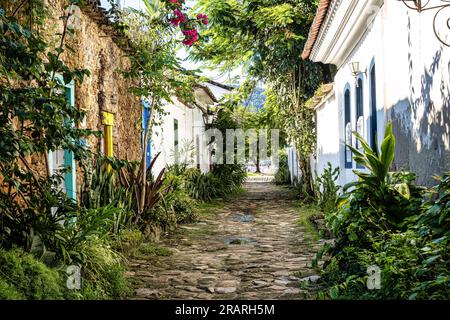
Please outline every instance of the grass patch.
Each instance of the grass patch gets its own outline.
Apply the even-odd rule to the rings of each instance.
[[[198,205],[198,214],[199,218],[211,218],[215,216],[217,212],[217,210],[223,208],[224,204],[223,200],[211,200],[213,201],[205,202],[200,202]]]
[[[294,206],[299,213],[299,217],[297,221],[298,224],[306,229],[308,235],[314,240],[318,240],[321,238],[319,230],[317,230],[311,220],[315,217],[319,216],[321,213],[320,208],[315,205],[311,204],[306,204],[300,201],[298,201]]]
[[[216,232],[216,231],[209,226],[200,226],[187,229],[189,228],[184,228],[180,229],[180,233],[187,237],[188,238],[192,239],[197,238],[202,238],[207,236],[211,236],[217,233]]]
[[[173,255],[173,251],[168,248],[156,245],[157,244],[149,243],[143,243],[137,250],[133,255],[134,258],[138,258],[139,259],[143,258],[152,257],[164,256],[165,257]]]

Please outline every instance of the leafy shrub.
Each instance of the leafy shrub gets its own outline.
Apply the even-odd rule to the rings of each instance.
[[[64,299],[64,289],[62,279],[58,271],[51,269],[41,262],[37,260],[31,255],[24,252],[18,249],[7,251],[0,249],[0,299],[31,299],[35,300],[48,299]]]
[[[109,159],[101,157],[97,157],[86,164],[84,170],[84,177],[81,189],[81,197],[80,206],[87,209],[97,209],[108,206],[114,207],[118,209],[116,213],[114,226],[112,231],[117,235],[121,228],[126,228],[131,225],[134,212],[136,208],[136,204],[133,191],[128,186],[123,174],[123,167],[133,165],[126,161],[121,161],[117,159]]]
[[[37,23],[44,25],[46,8],[43,2],[29,3],[29,14],[22,14],[26,6],[21,5],[17,9],[17,15],[0,8],[0,43],[0,56],[2,60],[0,71],[0,218],[0,247],[11,248],[15,245],[30,251],[37,237],[45,242],[59,229],[58,222],[65,213],[73,209],[73,203],[62,193],[57,191],[64,170],[52,176],[45,170],[33,170],[31,161],[48,155],[48,151],[63,150],[71,151],[77,160],[86,159],[91,152],[78,142],[91,135],[98,134],[71,124],[81,122],[85,113],[67,103],[64,85],[74,80],[80,85],[89,74],[88,70],[72,70],[61,60],[64,50],[64,35],[69,34],[62,31],[60,45],[56,48],[47,43],[44,34],[27,29]],[[57,73],[62,75],[63,81],[58,80]],[[55,215],[52,209],[57,207],[59,212]]]
[[[83,254],[85,261],[82,270],[82,289],[81,294],[83,299],[108,299],[112,298],[117,299],[126,296],[129,292],[128,282],[124,277],[124,269],[123,265],[124,259],[121,255],[111,248],[109,244],[99,239],[94,239],[85,243],[77,250]]]
[[[334,245],[326,245],[316,258],[321,259],[324,253],[328,254],[322,273],[322,281],[329,289],[321,294],[322,298],[348,299],[449,299],[450,267],[450,254],[448,217],[449,197],[448,172],[441,180],[440,185],[432,189],[430,197],[426,199],[424,189],[414,185],[415,174],[403,172],[388,172],[394,156],[395,139],[388,124],[380,151],[370,149],[368,145],[359,135],[355,133],[365,152],[352,149],[357,163],[366,167],[369,172],[354,172],[360,177],[359,181],[350,184],[344,187],[344,194],[338,198],[338,211],[326,213],[327,223],[336,237]],[[368,277],[367,270],[368,266],[379,266],[381,273],[381,290],[368,290],[366,285]]]
[[[126,255],[131,255],[142,243],[144,239],[144,237],[141,231],[139,230],[125,229],[120,232],[118,239],[115,244],[118,249],[119,250]]]
[[[431,236],[435,238],[443,236],[449,236],[450,230],[450,172],[447,172],[442,178],[438,177],[439,183],[436,187],[432,188],[429,193],[429,200],[424,204],[423,209],[424,207],[423,213],[420,215],[418,223],[422,226],[419,233],[423,236]]]
[[[210,172],[206,173],[203,173],[198,170],[188,170],[186,173],[186,187],[189,194],[192,198],[199,200],[206,201],[210,201],[215,198],[219,196],[220,191],[217,187],[219,183],[216,176]]]
[[[176,218],[176,222],[179,224],[191,223],[197,220],[196,205],[196,201],[191,198],[185,193],[178,192],[180,193],[174,193],[170,195],[170,199],[166,200],[171,207],[174,212]]]
[[[275,175],[275,183],[281,185],[285,184],[289,184],[291,183],[290,178],[290,174],[288,164],[288,157],[286,153],[284,152],[280,152],[279,155],[279,166],[278,170]]]
[[[316,199],[317,203],[321,209],[325,212],[330,212],[335,210],[336,206],[336,201],[340,187],[336,182],[338,180],[340,171],[339,168],[333,168],[330,162],[328,162],[327,166],[324,170],[323,175],[319,176],[316,171],[315,191]]]
[[[4,279],[0,278],[0,300],[24,300],[25,296],[21,293],[13,286],[8,283]]]
[[[166,193],[164,201],[168,210],[172,210],[176,218],[176,223],[180,224],[194,222],[197,218],[196,201],[191,198],[187,190],[187,183],[185,174],[187,170],[187,166],[185,165],[176,164],[167,168],[166,173],[165,185],[164,188],[169,188],[172,190]]]

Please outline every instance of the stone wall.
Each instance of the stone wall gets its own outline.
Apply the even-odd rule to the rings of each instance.
[[[114,32],[101,13],[94,7],[88,5],[77,12],[77,17],[73,21],[76,26],[74,35],[68,36],[66,42],[74,51],[66,50],[62,58],[69,67],[89,70],[91,75],[85,78],[83,83],[75,83],[75,107],[87,112],[86,120],[79,127],[104,132],[104,126],[102,122],[102,112],[108,112],[114,114],[113,140],[114,148],[114,156],[133,161],[141,159],[142,109],[140,99],[129,92],[129,88],[133,86],[133,80],[123,78],[122,71],[130,67],[130,62],[125,49],[116,38],[121,36]],[[62,31],[63,26],[62,21],[57,18],[62,16],[67,2],[60,0],[47,0],[53,18],[49,19],[47,33],[54,47],[59,39],[55,34]],[[92,136],[87,141],[92,151],[104,153],[104,139]],[[77,181],[78,189],[81,184],[83,175],[79,167],[77,173]]]
[[[92,9],[88,10],[83,8],[79,12],[79,18],[73,20],[77,27],[74,36],[67,37],[67,44],[75,51],[66,50],[63,59],[66,64],[72,68],[83,68],[89,70],[91,74],[82,84],[77,84],[75,90],[75,104],[77,108],[87,111],[86,128],[96,130],[103,131],[102,116],[103,111],[113,113],[115,117],[115,123],[113,131],[114,151],[115,156],[132,160],[140,160],[141,150],[141,105],[139,99],[128,91],[133,84],[132,80],[123,78],[122,71],[130,67],[130,62],[124,49],[119,46],[113,37],[118,36],[112,32],[104,31],[103,22],[95,21],[93,17],[96,12]],[[59,24],[58,29],[62,28],[62,23],[55,19],[63,14],[65,1],[57,0],[49,0],[49,5],[52,9],[54,18],[52,22]],[[88,144],[96,151],[103,151],[102,139],[91,137]]]
[[[72,21],[75,27],[75,33],[67,35],[65,41],[67,47],[61,58],[71,69],[88,69],[91,75],[85,78],[84,83],[75,83],[75,107],[88,113],[84,122],[78,125],[80,128],[103,132],[102,115],[104,111],[114,114],[115,121],[113,131],[114,156],[132,161],[141,160],[142,124],[142,108],[140,99],[129,92],[130,87],[137,85],[135,80],[125,79],[121,72],[130,67],[130,61],[127,55],[129,48],[127,38],[115,31],[103,12],[97,6],[97,0],[86,0],[84,5],[76,10]],[[33,32],[39,32],[49,44],[49,49],[53,50],[59,46],[64,22],[60,17],[66,14],[69,1],[65,0],[44,0],[49,16],[43,27],[35,26]],[[46,163],[44,157],[36,155],[27,159],[32,163],[34,170],[44,175],[46,170]],[[104,146],[103,137],[90,136],[87,142],[93,152],[104,152]],[[18,5],[5,0],[0,0],[0,6],[8,10],[13,10]],[[77,186],[78,192],[82,182],[83,174],[82,169],[77,167]],[[21,18],[23,14],[19,12],[17,17]]]

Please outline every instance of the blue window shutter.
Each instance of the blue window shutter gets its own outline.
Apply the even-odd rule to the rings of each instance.
[[[377,115],[376,84],[376,72],[375,65],[373,65],[373,66],[370,73],[370,80],[371,88],[370,86],[371,102],[371,107],[370,130],[370,139],[372,149],[376,151],[378,154],[378,151],[376,147],[377,141]]]
[[[77,198],[76,193],[76,165],[74,156],[73,152],[69,150],[64,150],[64,165],[68,170],[65,175],[65,184],[66,190],[68,197],[76,202]],[[69,104],[73,107],[75,107],[74,83],[66,84],[66,97]]]
[[[143,130],[142,137],[142,147],[144,147],[145,132],[147,127],[147,122],[150,116],[150,110],[149,106],[147,102],[143,100],[142,102],[143,104],[143,115],[142,117],[143,121],[142,126]],[[146,161],[147,169],[149,168],[151,161],[151,134],[150,134],[148,143],[147,144],[146,157]]]
[[[363,117],[364,116],[363,107],[364,100],[363,95],[363,81],[360,77],[357,81],[356,96],[356,122],[354,123],[358,124],[358,121],[359,117]],[[361,151],[362,151],[362,148],[358,140],[356,142],[355,148]],[[356,164],[356,168],[361,169],[365,168],[359,164]],[[363,132],[359,132],[361,136],[365,136]],[[355,131],[358,131],[357,127]]]
[[[344,124],[344,129],[345,145],[346,143],[344,155],[345,159],[345,168],[347,169],[351,169],[352,167],[352,155],[351,150],[346,146],[352,144],[351,139],[351,108],[350,91],[347,87],[347,89],[345,89],[344,98],[344,114],[345,120]],[[348,132],[349,130],[348,126],[350,126],[350,133]]]

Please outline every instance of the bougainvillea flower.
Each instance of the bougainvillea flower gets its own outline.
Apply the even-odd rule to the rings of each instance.
[[[197,19],[201,21],[202,21],[203,24],[207,25],[209,22],[208,16],[205,14],[201,14],[203,13],[199,14],[198,13]]]
[[[182,30],[182,32],[185,37],[184,41],[183,39],[183,44],[188,45],[186,46],[191,46],[196,42],[197,42],[199,38],[198,31],[195,29],[184,29],[186,30]]]
[[[177,26],[181,23],[185,23],[187,20],[187,16],[177,9],[175,9],[173,13],[175,16],[174,18],[170,19],[171,24],[175,26]]]

